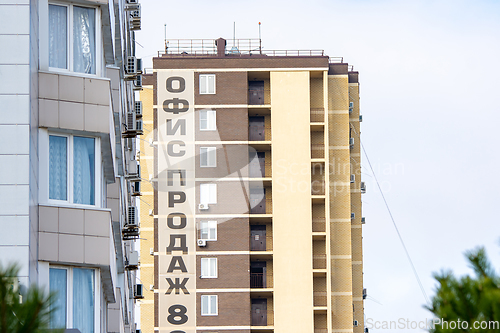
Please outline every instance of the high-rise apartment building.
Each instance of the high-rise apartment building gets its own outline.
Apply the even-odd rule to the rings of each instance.
[[[51,318],[51,328],[66,328],[76,332],[135,332],[134,305],[143,295],[142,285],[135,275],[140,261],[134,243],[139,236],[134,195],[139,194],[140,181],[135,145],[137,135],[141,134],[140,105],[134,99],[135,90],[142,88],[140,62],[135,59],[134,31],[140,28],[140,4],[131,0],[104,1],[84,0],[75,2],[66,0],[50,1],[3,0],[0,5],[0,135],[0,264],[4,267],[11,261],[21,266],[19,281],[22,286],[36,285],[57,293],[56,309]]]
[[[141,144],[141,177],[151,180],[141,202],[141,280],[152,288],[141,305],[141,327],[143,331],[176,332],[322,332],[364,332],[363,283],[361,194],[366,190],[360,176],[360,123],[358,74],[339,58],[330,58],[321,51],[262,51],[259,40],[235,40],[231,49],[223,38],[216,40],[170,41],[165,52],[153,59],[153,71],[144,78],[145,89],[141,93],[144,115],[151,129]],[[147,250],[152,255],[145,259]]]

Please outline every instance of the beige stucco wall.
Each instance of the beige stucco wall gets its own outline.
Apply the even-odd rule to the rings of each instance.
[[[310,161],[310,142],[309,109],[310,105],[309,72],[270,72],[271,96],[272,162],[281,166],[272,168],[273,183],[293,180],[295,185],[293,189],[290,183],[285,191],[282,186],[274,188],[272,205],[273,211],[273,227],[274,317],[274,328],[276,333],[303,332],[312,332],[314,328],[313,308],[312,245],[311,222],[311,171],[291,175],[289,166],[298,161]]]

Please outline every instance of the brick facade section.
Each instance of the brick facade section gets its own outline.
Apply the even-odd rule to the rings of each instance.
[[[248,177],[249,149],[247,145],[225,145],[203,144],[197,144],[195,148],[196,178],[212,178],[235,177]],[[200,167],[200,147],[216,147],[216,157],[217,155],[216,167]]]
[[[237,181],[209,182],[196,182],[196,208],[200,202],[200,192],[199,185],[207,183],[217,183],[217,204],[209,204],[209,209],[206,211],[197,211],[197,214],[245,214],[249,212],[249,186],[248,182],[235,180]]]
[[[200,128],[199,112],[195,112],[195,137],[197,141],[248,141],[248,109],[228,108],[213,108],[216,112],[216,131],[201,131]],[[201,109],[197,109],[196,111],[203,110]]]
[[[250,293],[227,293],[197,293],[197,326],[250,326],[251,310]],[[218,316],[201,316],[201,295],[218,295]]]
[[[196,284],[196,289],[221,288],[250,288],[250,277],[248,272],[250,265],[249,255],[197,255],[196,262],[197,277]],[[201,258],[217,258],[217,278],[200,278],[201,272]]]
[[[208,217],[206,218],[197,218],[197,228],[198,228],[200,221],[217,221],[217,241],[207,241],[207,247],[197,247],[197,253],[202,253],[205,251],[249,251],[249,243],[250,239],[249,230],[249,218],[237,218],[226,220],[219,218],[212,218]],[[196,230],[199,238],[200,233],[199,229]]]
[[[248,81],[247,72],[231,72],[203,73],[195,73],[194,80],[195,105],[208,105],[247,104],[248,94]],[[199,74],[215,74],[216,83],[215,84],[216,94],[199,94]]]
[[[290,56],[286,57],[276,56],[264,56],[255,55],[251,56],[243,56],[236,58],[229,56],[223,58],[213,57],[171,57],[153,58],[153,67],[156,69],[197,69],[201,68],[205,69],[216,68],[249,68],[247,69],[258,68],[327,68],[329,60],[328,56]]]

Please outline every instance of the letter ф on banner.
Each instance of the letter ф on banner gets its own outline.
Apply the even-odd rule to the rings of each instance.
[[[157,230],[158,254],[158,272],[159,290],[156,309],[159,331],[171,333],[196,333],[196,291],[196,260],[195,247],[197,241],[195,223],[195,149],[194,85],[194,70],[167,70],[157,69],[157,98],[156,105],[163,108],[163,112],[157,112],[158,153],[155,160],[158,173],[158,226]]]

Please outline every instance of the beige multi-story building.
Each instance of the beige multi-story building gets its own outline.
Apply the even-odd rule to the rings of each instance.
[[[362,232],[361,194],[366,190],[360,176],[360,123],[358,74],[339,58],[330,58],[321,51],[262,51],[259,40],[237,40],[229,51],[224,39],[213,40],[171,41],[166,51],[153,59],[153,72],[144,76],[144,89],[141,93],[145,138],[141,145],[141,178],[151,180],[148,188],[143,187],[141,210],[141,279],[150,289],[141,305],[141,327],[143,331],[176,332],[322,332],[364,332]]]

